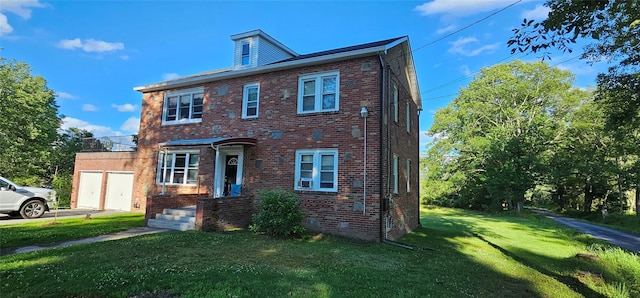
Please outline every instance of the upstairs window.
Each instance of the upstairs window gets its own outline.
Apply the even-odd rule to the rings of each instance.
[[[407,159],[406,164],[406,191],[407,193],[411,192],[411,160],[409,159]]]
[[[242,43],[242,47],[241,62],[242,66],[248,66],[250,63],[250,46],[249,42],[244,42]]]
[[[259,83],[252,83],[244,85],[243,96],[243,105],[242,118],[254,118],[258,117],[259,95]]]
[[[398,123],[398,105],[399,91],[397,85],[394,84],[393,87],[393,108],[394,122]]]
[[[316,150],[297,150],[296,155],[295,183],[294,190],[326,191],[337,192],[338,151],[334,149],[318,149]]]
[[[394,154],[393,157],[392,181],[393,185],[393,192],[394,194],[398,194],[398,156]]]
[[[175,151],[173,152],[160,152],[158,163],[157,184],[177,185],[194,185],[197,183],[197,179],[199,164],[199,151]]]
[[[332,111],[338,111],[339,107],[339,72],[331,72],[301,76],[299,79],[298,102],[298,114]]]
[[[196,89],[185,91],[181,91],[167,94],[164,99],[163,118],[163,124],[179,124],[186,123],[201,122],[203,111],[203,88]]]

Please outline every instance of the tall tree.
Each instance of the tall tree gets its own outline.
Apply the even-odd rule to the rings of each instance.
[[[611,63],[607,73],[598,75],[598,99],[606,101],[616,113],[609,113],[610,121],[614,122],[619,125],[627,122],[637,122],[640,109],[640,52],[637,48],[640,44],[640,1],[634,0],[578,0],[574,1],[554,0],[549,0],[544,4],[551,9],[547,19],[539,22],[525,19],[519,28],[514,30],[514,37],[507,42],[512,48],[512,52],[516,51],[537,53],[541,52],[548,58],[548,50],[555,48],[565,51],[573,51],[573,45],[581,38],[589,38],[594,41],[587,45],[582,54],[582,58],[592,62],[604,59]]]
[[[25,63],[0,58],[0,173],[20,182],[41,183],[41,179],[45,176],[49,165],[52,143],[57,139],[57,130],[60,124],[60,119],[58,115],[58,107],[55,102],[54,92],[48,88],[45,79],[40,76],[31,75],[31,68]]]
[[[567,102],[579,96],[580,91],[572,88],[573,77],[570,73],[553,68],[542,62],[530,63],[515,61],[510,63],[498,65],[485,69],[445,108],[437,112],[429,134],[442,136],[429,152],[429,158],[455,162],[455,167],[451,167],[451,175],[463,181],[458,199],[469,202],[471,207],[496,209],[501,207],[502,203],[506,203],[512,208],[520,210],[524,201],[526,192],[542,179],[544,155],[550,145],[558,140],[558,123],[555,119],[562,118],[569,110]],[[446,159],[436,156],[443,154],[450,156]]]
[[[60,131],[58,138],[53,145],[53,149],[51,169],[50,168],[51,174],[73,174],[75,159],[75,154],[82,151],[83,147],[83,139],[93,137],[92,132],[73,127],[71,128]]]
[[[598,75],[596,97],[607,115],[606,126],[617,137],[615,141],[623,143],[635,138],[640,128],[640,52],[638,48],[640,44],[640,1],[636,0],[547,0],[545,5],[551,9],[547,19],[539,22],[525,19],[520,28],[514,30],[514,37],[507,42],[512,47],[512,51],[543,53],[548,57],[548,50],[554,48],[571,52],[574,44],[581,38],[590,38],[591,42],[585,47],[581,57],[592,62],[603,60],[608,61],[610,66],[606,72]],[[636,184],[636,211],[640,206],[640,178]],[[640,177],[640,164],[632,164],[630,175]],[[640,144],[636,142],[633,146],[637,148]],[[623,136],[620,131],[627,132]],[[640,212],[635,213],[640,217]]]

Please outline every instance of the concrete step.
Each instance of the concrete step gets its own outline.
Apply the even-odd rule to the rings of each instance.
[[[193,208],[187,207],[185,208],[167,208],[163,210],[163,214],[168,215],[180,216],[193,217],[196,215],[196,211],[195,207]]]
[[[148,221],[148,225],[149,227],[169,229],[182,231],[193,230],[195,229],[195,223],[176,221],[176,220],[154,219],[149,219]]]
[[[185,216],[166,214],[156,214],[155,219],[172,220],[176,221],[183,222],[195,223],[195,216]]]

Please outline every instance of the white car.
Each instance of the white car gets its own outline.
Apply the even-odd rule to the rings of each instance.
[[[17,184],[8,179],[0,176],[0,213],[7,213],[11,215],[19,215],[26,219],[37,218],[41,217],[44,213],[52,208],[57,200],[55,191],[51,189],[32,187],[24,187]]]

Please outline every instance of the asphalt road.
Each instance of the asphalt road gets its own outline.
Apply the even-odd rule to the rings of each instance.
[[[640,236],[592,224],[578,220],[559,216],[545,210],[538,210],[532,209],[532,211],[536,212],[559,223],[591,235],[596,238],[604,240],[616,246],[632,252],[640,253]]]
[[[128,211],[108,210],[80,209],[59,209],[57,216],[59,218],[63,218],[84,217],[88,214],[91,214],[91,217],[98,216],[112,215],[116,214],[129,213]],[[46,212],[41,218],[33,219],[24,219],[19,216],[17,217],[12,217],[6,214],[0,214],[0,225],[20,224],[29,222],[42,221],[52,220],[56,216],[54,211]]]

